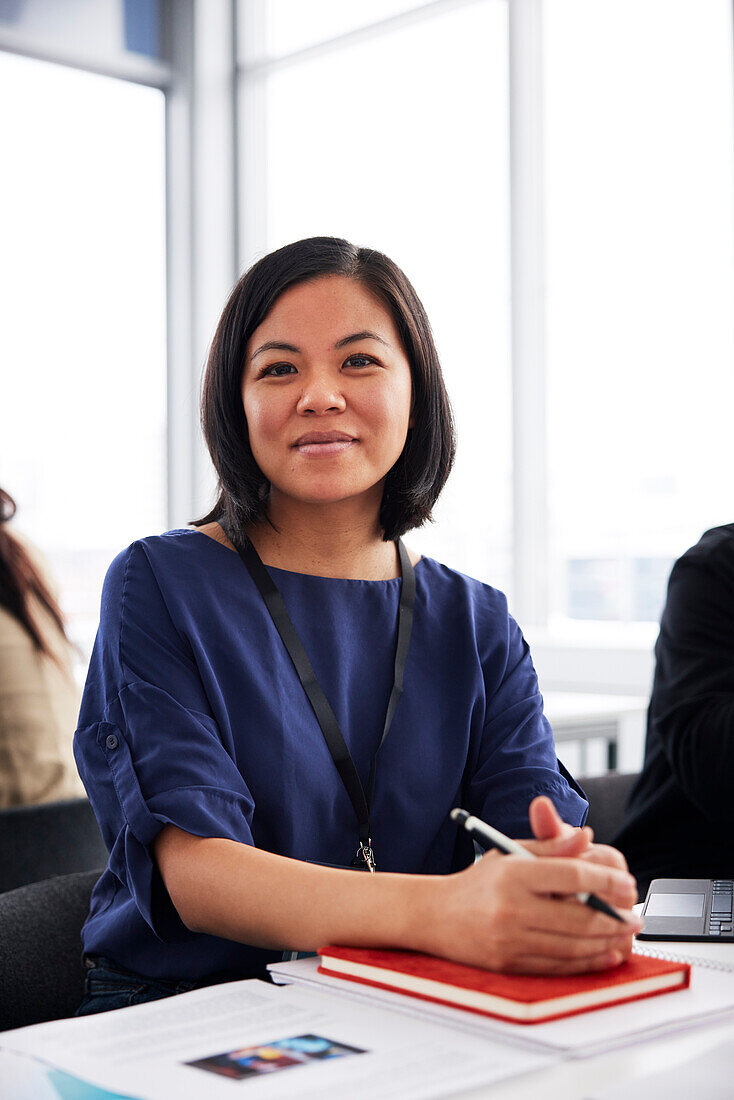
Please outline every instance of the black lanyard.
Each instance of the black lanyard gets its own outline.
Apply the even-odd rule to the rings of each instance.
[[[249,539],[246,546],[238,551],[260,593],[275,626],[287,650],[318,721],[325,740],[353,807],[358,821],[359,846],[352,866],[371,871],[376,871],[371,838],[370,813],[374,792],[377,755],[389,731],[403,688],[404,673],[412,630],[415,599],[415,572],[402,540],[398,540],[402,579],[398,616],[398,631],[394,670],[394,681],[387,708],[382,736],[371,762],[366,794],[334,713],[319,684],[305,649],[288,614],[282,596]]]

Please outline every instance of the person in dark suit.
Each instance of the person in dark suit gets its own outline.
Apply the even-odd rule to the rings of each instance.
[[[642,772],[631,794],[623,827],[614,841],[627,858],[643,898],[653,877],[731,877],[734,872],[734,793],[731,782],[734,777],[734,523],[711,529],[673,565],[656,648],[656,669],[648,714],[645,756]]]

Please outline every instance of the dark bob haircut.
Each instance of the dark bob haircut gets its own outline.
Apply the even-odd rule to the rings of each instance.
[[[236,547],[246,541],[245,527],[266,514],[269,484],[252,455],[240,389],[248,341],[287,288],[325,276],[345,276],[359,282],[387,308],[395,323],[411,368],[413,396],[413,428],[409,430],[404,449],[386,477],[379,518],[385,541],[392,541],[431,518],[432,510],[451,469],[455,452],[455,434],[452,414],[429,322],[420,300],[403,272],[385,254],[332,237],[313,237],[284,246],[256,262],[237,282],[226,304],[213,339],[204,376],[202,399],[202,423],[205,440],[218,476],[218,499],[212,511],[193,523],[197,526],[217,520]]]

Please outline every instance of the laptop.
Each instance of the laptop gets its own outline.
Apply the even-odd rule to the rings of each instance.
[[[644,930],[636,935],[638,940],[708,941],[717,942],[734,941],[733,902],[734,881],[727,880],[659,878],[651,882],[642,912],[645,923]]]

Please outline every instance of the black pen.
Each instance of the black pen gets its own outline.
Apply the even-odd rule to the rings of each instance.
[[[450,814],[451,820],[463,828],[483,846],[492,845],[505,854],[511,854],[526,858],[537,858],[526,848],[478,818],[459,808],[454,808]],[[605,914],[622,923],[628,923],[616,910],[594,894],[588,893],[578,893],[574,896],[581,902],[591,908]]]

